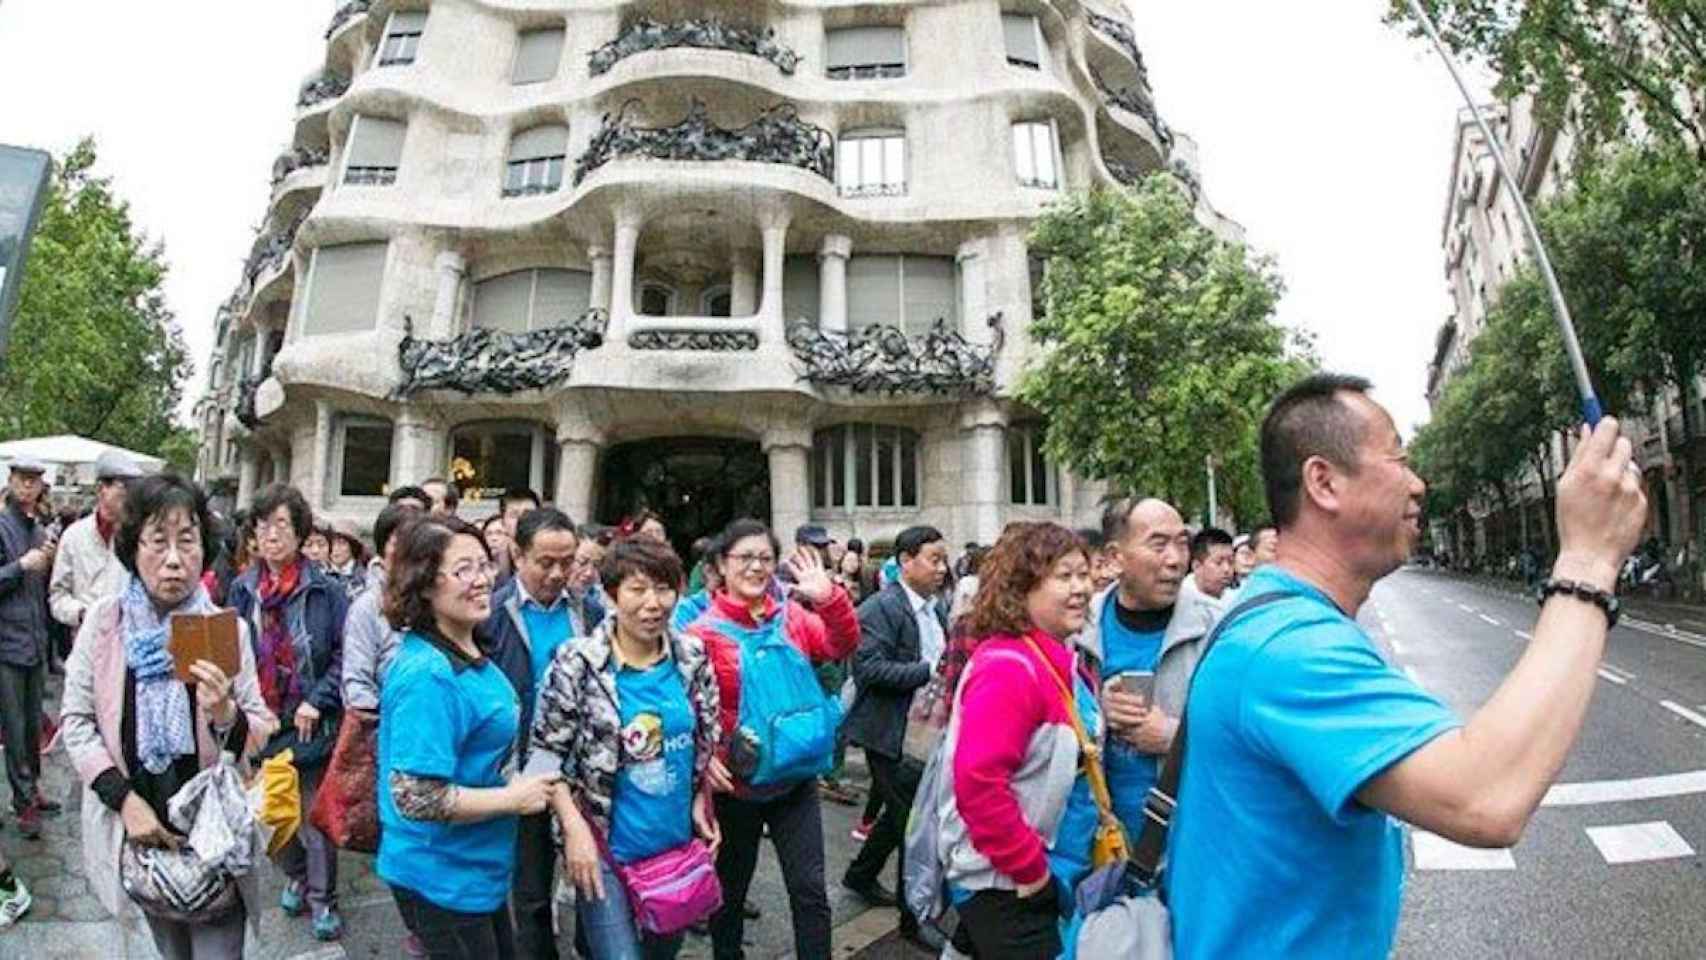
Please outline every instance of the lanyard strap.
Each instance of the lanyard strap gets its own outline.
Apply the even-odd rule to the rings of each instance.
[[[1055,682],[1064,704],[1085,760],[1086,774],[1089,780],[1093,797],[1104,819],[1113,817],[1111,796],[1101,760],[1101,749],[1089,736],[1082,723],[1076,704],[1076,696],[1033,638],[1027,635],[1023,638],[1031,650],[1044,664],[1047,672]]]

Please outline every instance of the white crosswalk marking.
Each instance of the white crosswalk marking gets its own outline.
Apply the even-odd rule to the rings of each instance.
[[[1461,610],[1466,613],[1474,613],[1476,612],[1475,608],[1460,603],[1458,605]]]
[[[1689,709],[1669,700],[1661,700],[1660,705],[1666,709],[1701,727],[1706,727],[1706,716]]]
[[[1543,807],[1577,806],[1641,800],[1706,793],[1706,769],[1679,773],[1619,780],[1609,780],[1554,784],[1547,792],[1541,803]]]
[[[1485,614],[1480,614],[1479,616],[1482,621],[1494,626],[1502,626],[1502,622]]]
[[[1612,865],[1693,856],[1694,850],[1667,821],[1653,821],[1644,823],[1586,828],[1587,833],[1606,861]]]
[[[1627,679],[1609,671],[1603,667],[1598,669],[1598,673],[1601,678],[1616,685],[1623,685],[1627,683]]]
[[[1412,847],[1415,868],[1419,870],[1513,870],[1517,867],[1510,848],[1487,849],[1467,847],[1426,831],[1414,830],[1412,834]]]

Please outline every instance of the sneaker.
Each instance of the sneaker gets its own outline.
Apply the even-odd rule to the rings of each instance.
[[[21,879],[14,879],[15,888],[11,893],[0,892],[0,930],[10,926],[29,910],[33,902],[31,895]]]
[[[280,896],[280,908],[287,916],[296,917],[301,916],[304,911],[304,892],[302,886],[294,881],[287,881]]]
[[[428,958],[428,953],[419,937],[411,933],[402,940],[402,947],[405,955],[412,958]]]
[[[18,832],[23,838],[31,840],[39,840],[42,835],[41,811],[33,803],[16,814],[16,821]]]
[[[322,941],[334,941],[339,939],[343,931],[343,925],[341,917],[335,908],[327,908],[323,910],[316,909],[312,926],[313,934],[316,939]]]
[[[853,840],[860,843],[867,841],[871,832],[874,827],[874,821],[864,820],[854,826],[850,832],[850,835]]]

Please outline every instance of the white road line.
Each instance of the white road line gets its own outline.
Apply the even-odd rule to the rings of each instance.
[[[1607,681],[1617,685],[1623,685],[1627,683],[1627,679],[1619,676],[1609,671],[1602,667],[1597,671],[1599,676]]]
[[[1666,709],[1701,727],[1706,728],[1706,717],[1674,702],[1669,700],[1663,700],[1659,704]]]
[[[1533,640],[1532,634],[1524,631],[1517,630],[1513,631],[1517,636],[1525,640]]]
[[[1702,640],[1673,629],[1669,629],[1641,621],[1625,618],[1620,620],[1620,624],[1635,630],[1698,648],[1706,649],[1706,640]]]
[[[1411,835],[1415,869],[1420,870],[1514,870],[1516,865],[1510,848],[1486,849],[1467,847],[1425,831],[1414,830]]]
[[[1467,613],[1474,613],[1476,612],[1475,608],[1468,606],[1468,605],[1459,603],[1458,605],[1461,610]]]
[[[1679,773],[1619,780],[1610,780],[1555,784],[1547,792],[1541,803],[1543,807],[1579,806],[1651,799],[1706,793],[1706,769]]]
[[[1606,662],[1601,664],[1601,668],[1609,671],[1617,675],[1624,680],[1634,679],[1637,675],[1632,672],[1611,663]]]
[[[1502,626],[1502,622],[1485,614],[1480,614],[1479,617],[1482,621],[1494,626]]]
[[[1586,828],[1587,834],[1607,862],[1611,864],[1632,863],[1693,856],[1694,850],[1667,821],[1653,821],[1643,823]]]

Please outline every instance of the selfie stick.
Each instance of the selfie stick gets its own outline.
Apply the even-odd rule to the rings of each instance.
[[[1444,62],[1490,149],[1498,174],[1513,199],[1553,303],[1555,316],[1578,389],[1584,419],[1591,426],[1598,424],[1603,412],[1588,373],[1570,313],[1532,214],[1520,188],[1506,163],[1504,145],[1488,124],[1438,33],[1434,24],[1418,0],[1408,0],[1408,5]]]

